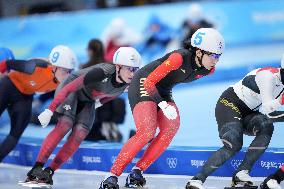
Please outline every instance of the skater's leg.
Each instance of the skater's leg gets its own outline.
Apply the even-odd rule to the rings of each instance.
[[[50,170],[51,168],[54,172],[56,170],[65,162],[76,152],[79,147],[81,143],[86,137],[90,131],[94,123],[96,110],[95,109],[95,103],[91,102],[87,103],[88,102],[78,102],[76,108],[76,112],[75,110],[73,116],[74,118],[76,123],[72,130],[72,132],[68,139],[57,154],[55,158],[53,160],[50,165]],[[72,99],[77,101],[77,97],[75,100],[75,95]],[[72,107],[75,107],[74,103]]]
[[[249,185],[252,187],[257,188],[257,186],[253,186],[253,179],[250,177],[249,172],[251,171],[252,167],[254,164],[264,152],[268,146],[273,133],[273,129],[274,129],[272,122],[264,115],[259,113],[254,113],[245,117],[243,123],[244,121],[244,132],[249,135],[256,136],[249,147],[244,159],[233,177],[232,182],[233,185],[241,184],[242,185]]]
[[[111,169],[111,173],[119,177],[125,168],[142,148],[154,137],[156,131],[157,125],[157,106],[155,102],[149,101],[142,101],[144,102],[140,102],[134,107],[133,111],[133,115],[137,130],[136,134],[127,141],[124,145],[116,159]]]
[[[7,77],[4,77],[0,79],[0,116],[1,116],[3,112],[8,106],[10,95],[10,93],[13,93],[14,89],[11,82]],[[14,137],[12,137],[9,135],[2,141],[0,151],[0,163],[6,155],[10,148],[8,149],[3,149],[6,147],[4,146],[6,142],[11,143],[13,147],[16,142],[14,142]],[[13,142],[8,142],[11,141]],[[9,146],[11,145],[7,145]]]
[[[243,140],[242,125],[238,122],[231,122],[233,123],[228,123],[223,126],[220,132],[221,139],[224,145],[224,146],[212,154],[206,162],[202,168],[201,172],[198,173],[195,177],[195,178],[204,182],[208,176],[216,170],[222,165],[229,159],[242,149]]]
[[[0,79],[0,116],[2,115],[3,111],[7,108],[9,100],[9,97],[10,91],[9,91],[11,83],[9,83],[11,82],[7,80],[9,79],[5,77]]]
[[[66,116],[61,116],[58,120],[58,122],[55,127],[49,134],[44,141],[41,148],[37,158],[37,162],[39,162],[43,164],[47,161],[50,155],[62,139],[68,132],[72,127],[73,126],[73,122],[72,119]]]
[[[174,120],[170,120],[164,116],[162,110],[159,110],[158,115],[158,124],[160,131],[159,133],[150,144],[147,148],[141,159],[137,162],[136,167],[138,167],[143,171],[145,171],[162,153],[166,150],[176,133],[180,125],[180,119],[179,114],[178,112],[178,117]],[[179,111],[174,103],[168,103],[170,104],[174,106],[175,106],[176,110]]]
[[[54,171],[56,170],[66,161],[76,152],[81,143],[89,133],[89,128],[82,124],[79,123],[74,126],[72,133],[65,144],[62,147],[56,156],[51,163],[49,167]]]
[[[9,135],[3,141],[0,146],[0,163],[9,153],[9,152],[13,150],[21,136],[28,124],[31,116],[32,100],[32,96],[30,95],[23,95],[22,97],[18,97],[21,99],[14,99],[15,101],[8,105],[8,111],[11,121],[11,127]]]
[[[146,170],[159,156],[163,153],[170,143],[175,135],[179,127],[179,120],[180,120],[179,116],[174,120],[170,120],[164,116],[163,112],[160,110],[158,113],[157,123],[160,129],[159,133],[153,140],[147,148],[141,159],[139,160],[128,176],[126,180],[126,187],[143,187],[146,183],[146,179],[142,176],[142,171]],[[172,105],[176,107],[174,103],[171,103]]]
[[[243,143],[243,134],[242,115],[241,111],[245,108],[239,109],[244,106],[242,106],[242,102],[238,103],[240,101],[234,92],[233,88],[229,88],[223,92],[216,105],[215,110],[215,116],[218,126],[219,136],[224,146],[212,154],[209,158],[204,165],[201,170],[193,179],[198,180],[205,182],[206,178],[212,173],[216,170],[239,151],[241,150]]]
[[[248,119],[247,121],[245,117],[245,124],[244,122],[245,128],[245,132],[248,132],[248,134],[256,136],[255,138],[250,145],[243,161],[239,167],[237,171],[238,172],[242,170],[251,170],[254,164],[265,151],[267,148],[270,142],[273,132],[274,128],[272,122],[265,115],[258,113],[256,114],[251,115],[253,116],[248,117],[247,115]]]

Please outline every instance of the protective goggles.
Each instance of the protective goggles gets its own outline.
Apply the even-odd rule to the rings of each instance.
[[[71,69],[61,68],[60,69],[65,73],[69,74],[73,71]]]
[[[139,70],[139,67],[134,67],[126,66],[122,66],[125,67],[128,71],[133,72],[135,72]]]
[[[60,70],[61,70],[61,72],[68,74],[69,74],[74,70],[65,68],[59,67],[58,66],[55,70],[55,71]]]
[[[206,54],[212,58],[212,59],[217,60],[220,58],[221,54],[217,54],[206,51],[202,51],[205,53],[203,54]]]

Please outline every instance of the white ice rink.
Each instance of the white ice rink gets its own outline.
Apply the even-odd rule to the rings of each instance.
[[[53,178],[54,182],[53,189],[98,189],[101,181],[106,173],[105,172],[91,171],[65,170],[58,170]],[[19,181],[24,181],[26,173],[30,170],[30,167],[25,167],[6,164],[0,164],[0,189],[22,189],[27,187],[20,186],[16,183]],[[184,189],[188,179],[190,178],[189,176],[169,175],[145,175],[147,182],[146,186],[143,188],[152,189]],[[225,177],[209,177],[205,183],[205,189],[222,189],[226,186],[229,186],[231,183],[231,178]],[[126,174],[124,174],[119,178],[120,188],[125,184]],[[255,178],[255,184],[259,185],[264,178],[259,178]],[[284,183],[280,186],[284,187]]]

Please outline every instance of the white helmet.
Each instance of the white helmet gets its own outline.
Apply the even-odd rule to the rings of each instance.
[[[77,64],[77,60],[76,56],[72,50],[68,47],[63,45],[60,45],[56,46],[52,49],[50,54],[49,55],[49,62],[53,65],[55,66],[64,68],[69,69],[74,69],[76,64]]]
[[[225,46],[225,42],[223,37],[216,29],[210,28],[200,28],[193,34],[191,40],[191,44],[192,46],[200,49],[206,51],[217,54],[222,54],[224,50]]]
[[[115,64],[128,66],[133,67],[140,67],[141,63],[141,57],[139,53],[135,48],[129,47],[121,47],[114,53],[113,58],[113,63]]]

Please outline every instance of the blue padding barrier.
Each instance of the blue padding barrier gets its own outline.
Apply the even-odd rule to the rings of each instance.
[[[197,173],[211,154],[219,148],[213,147],[169,147],[160,157],[157,161],[150,166],[146,173],[157,174],[189,175],[193,175]],[[110,170],[111,166],[120,150],[122,146],[121,144],[111,143],[94,143],[84,142],[72,158],[71,158],[64,164],[62,168],[67,169],[89,170],[108,171]],[[36,159],[38,153],[41,146],[42,140],[27,138],[22,138],[17,146],[4,160],[5,163],[17,164],[19,165],[32,166]],[[253,168],[251,175],[258,177],[264,177],[272,173],[284,163],[284,148],[269,148],[257,162]],[[246,148],[231,159],[213,174],[212,176],[232,176],[232,174],[240,164],[244,156]],[[130,171],[130,170],[141,156],[143,152],[142,150],[127,168],[125,171]],[[48,160],[48,164],[52,160],[59,149],[58,146]],[[3,139],[4,135],[0,135],[0,139]]]

